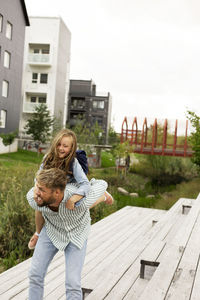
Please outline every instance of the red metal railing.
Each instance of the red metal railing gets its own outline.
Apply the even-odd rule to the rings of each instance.
[[[137,118],[135,117],[132,124],[131,129],[128,128],[128,122],[126,117],[125,117],[122,124],[121,135],[121,143],[122,143],[128,140],[133,147],[133,152],[144,154],[174,156],[191,157],[193,153],[191,146],[188,143],[188,120],[186,120],[185,135],[182,139],[184,139],[184,143],[178,145],[178,138],[177,134],[178,130],[178,122],[176,119],[175,124],[174,134],[173,138],[171,133],[170,135],[174,143],[168,143],[167,138],[168,140],[168,123],[167,119],[165,119],[163,128],[159,123],[159,126],[156,118],[154,121],[153,126],[147,127],[147,118],[145,118],[143,123],[142,130],[138,130],[138,125]],[[159,142],[160,139],[163,142]]]

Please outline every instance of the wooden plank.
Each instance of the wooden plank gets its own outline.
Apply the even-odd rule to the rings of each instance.
[[[178,266],[191,233],[195,223],[200,213],[200,197],[198,197],[189,214],[185,220],[183,227],[179,230],[174,238],[167,246],[167,252],[162,253],[161,258],[161,262],[155,273],[153,277],[147,286],[145,290],[139,299],[142,300],[146,299],[147,295],[151,294],[152,299],[157,300],[164,299],[172,281],[176,270]]]
[[[200,283],[199,285],[200,281],[200,256],[199,254],[199,258],[196,270],[195,278],[194,283],[192,290],[191,297],[188,299],[193,300],[199,300],[200,290]]]
[[[137,241],[137,245],[143,245],[143,247],[136,248],[135,244],[133,245],[132,245],[131,249],[133,249],[132,253],[131,260],[129,259],[129,265],[130,267],[130,260],[134,261],[151,241],[160,233],[161,229],[162,229],[162,231],[159,237],[161,240],[166,234],[166,232],[168,232],[170,227],[174,225],[173,224],[172,222],[175,218],[177,214],[177,212],[181,211],[181,205],[183,200],[185,199],[181,199],[175,203],[174,207],[164,215],[162,219],[148,232],[143,236],[140,237]],[[111,271],[114,267],[115,269],[115,264],[119,266],[120,266],[120,261],[117,262],[117,258],[114,264],[108,267],[107,266],[107,271],[102,269],[100,273],[99,271],[98,278],[95,280],[99,279],[104,284],[106,280],[108,282],[112,279],[108,279],[106,273],[108,270]],[[104,289],[99,282],[98,288],[97,292],[95,287],[95,291],[94,293],[93,291],[91,297],[92,300],[92,296],[95,297],[95,293],[99,294],[99,292],[105,296],[109,291],[109,290],[105,291],[105,287],[104,285]],[[121,277],[126,271],[124,265],[128,268],[127,263],[128,265],[128,262],[126,261],[122,263],[122,268],[123,272],[122,272],[118,275],[120,279],[120,274],[122,273]],[[94,277],[89,279],[88,280],[87,284],[91,284],[92,281]],[[84,287],[92,288],[92,286],[86,286]],[[114,273],[114,271],[113,270],[111,276],[111,278]],[[129,251],[129,247],[126,251],[127,252]],[[104,273],[104,276],[100,275]],[[98,298],[100,296],[99,295],[96,297]],[[118,271],[115,272],[119,272],[119,269]],[[165,222],[162,221],[165,220]],[[95,284],[95,282],[92,283]],[[165,229],[164,231],[163,228]]]
[[[149,218],[149,222],[145,221],[142,227],[140,223],[139,225],[138,223],[138,229],[136,230],[134,235],[130,236],[130,238],[125,240],[123,243],[113,244],[111,246],[113,250],[113,251],[110,252],[110,256],[105,254],[103,260],[92,269],[92,272],[90,272],[84,276],[82,281],[83,287],[87,288],[92,289],[97,285],[103,280],[103,282],[105,278],[107,275],[106,274],[112,270],[115,266],[120,267],[120,263],[123,262],[124,257],[126,257],[125,262],[125,266],[127,266],[127,260],[129,257],[129,266],[132,259],[135,259],[135,255],[138,254],[138,249],[144,248],[143,247],[142,243],[138,245],[137,240],[141,238],[141,236],[151,228],[152,228],[151,223],[152,215],[150,215],[146,217]],[[133,251],[133,256],[132,254],[132,250],[135,246],[135,251]],[[127,252],[131,252],[130,256],[125,254],[129,253]],[[124,268],[124,264],[122,264],[122,269]],[[120,274],[119,269],[118,272]],[[117,243],[118,241],[114,242]],[[124,269],[123,272],[124,274]]]
[[[174,300],[179,299],[189,299],[192,291],[193,283],[196,271],[197,266],[199,261],[200,247],[199,239],[200,235],[200,215],[199,215],[191,234],[190,238],[188,242],[182,258],[178,267],[174,275],[174,277],[170,287],[167,293],[167,295],[166,299]]]
[[[108,256],[110,254],[112,255],[113,250],[118,247],[128,239],[129,239],[133,240],[135,231],[137,235],[137,237],[139,233],[137,232],[140,227],[147,225],[148,229],[151,227],[151,223],[147,223],[150,218],[151,220],[154,215],[155,215],[155,211],[152,210],[151,215],[149,210],[147,215],[146,216],[142,215],[138,215],[139,218],[142,217],[141,219],[135,218],[132,222],[132,224],[127,218],[127,224],[123,224],[122,228],[116,232],[111,231],[109,239],[107,239],[97,247],[91,252],[86,254],[85,264],[83,272],[83,274],[86,274],[91,265],[93,266],[104,260],[104,258]],[[164,213],[161,211],[156,211],[158,212],[156,213],[160,215]],[[91,244],[92,243],[92,239],[90,239]],[[94,262],[92,261],[95,260]]]
[[[140,267],[139,262],[141,258],[148,260],[156,261],[157,257],[159,254],[159,246],[158,248],[159,239],[164,241],[163,235],[164,231],[165,232],[169,234],[170,230],[166,229],[164,225],[165,230],[160,231],[152,241],[140,256],[123,276],[115,286],[113,289],[105,299],[122,299],[133,284],[138,278],[139,274],[139,269]],[[136,289],[132,288],[132,291],[128,294],[127,299],[130,297],[135,297],[136,295]],[[177,214],[182,220],[181,209],[178,209]],[[171,223],[172,221],[168,219],[169,224],[170,222],[170,227],[172,228],[174,227],[174,223]],[[176,221],[176,218],[174,218],[174,222]],[[138,299],[136,298],[129,298],[132,299]],[[165,239],[167,235],[164,235]],[[138,297],[138,293],[137,292],[137,297]]]
[[[137,209],[133,208],[133,209],[130,208],[127,213],[122,218],[120,214],[120,218],[114,221],[111,225],[105,217],[104,221],[105,219],[105,225],[104,230],[100,230],[99,234],[94,233],[94,232],[89,235],[87,250],[87,254],[94,249],[99,245],[100,245],[104,242],[109,239],[113,231],[120,231],[122,227],[123,229],[124,224],[128,224],[127,223],[128,218],[130,221],[133,220],[138,219],[141,214],[143,214],[144,215],[147,210],[148,209],[143,209],[138,207]],[[90,242],[91,240],[92,238],[92,242]]]
[[[177,245],[182,246],[184,247],[195,223],[199,214],[200,210],[200,194],[195,201],[189,213],[185,219],[184,223],[179,231],[178,231],[173,240],[173,245]]]
[[[165,298],[166,293],[173,278],[174,273],[180,260],[183,253],[183,249],[181,249],[177,246],[171,245],[167,245],[165,249],[165,255],[163,260],[158,267],[156,271],[147,286],[142,294],[139,298],[139,300],[144,300],[148,299],[157,300],[164,300]]]
[[[120,299],[127,300],[137,300],[144,290],[148,282],[149,281],[145,279],[141,279],[139,276],[137,279],[128,291],[125,297]],[[147,298],[150,299],[150,298],[151,297]]]
[[[129,290],[134,286],[135,286],[135,283],[139,277],[140,271],[140,261],[144,255],[147,260],[156,261],[158,256],[165,246],[165,244],[162,240],[157,242],[156,247],[152,243],[152,245],[148,247],[148,252],[147,250],[145,254],[141,253],[137,258],[130,266],[129,268],[123,275],[104,299],[108,300],[117,299],[115,300],[125,299],[138,299],[135,297],[137,293],[132,290],[128,295]],[[146,280],[142,281],[143,289],[144,287],[144,282],[146,286]],[[132,298],[133,294],[135,296]]]

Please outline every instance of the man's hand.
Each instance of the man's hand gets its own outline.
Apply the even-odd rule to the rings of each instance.
[[[74,195],[69,199],[68,200],[66,203],[66,208],[71,210],[75,209],[75,203],[77,202],[81,199],[82,199],[83,196],[81,195],[75,194],[77,195]]]

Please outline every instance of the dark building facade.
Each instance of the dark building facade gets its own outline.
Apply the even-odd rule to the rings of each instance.
[[[29,21],[24,0],[0,0],[0,133],[8,133],[19,129],[19,124],[22,99],[22,80],[23,60],[24,48],[25,26],[29,26]]]
[[[111,120],[111,114],[112,100],[109,92],[106,96],[96,95],[96,85],[90,80],[70,80],[69,96],[68,105],[68,111],[67,120],[68,124],[72,127],[76,125],[76,123],[80,121],[80,119],[84,120],[88,124],[92,126],[97,122],[102,129],[102,138],[104,143],[107,143],[108,137],[108,131],[110,126]]]

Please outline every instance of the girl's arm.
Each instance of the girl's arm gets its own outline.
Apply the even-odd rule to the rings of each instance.
[[[69,209],[74,209],[76,203],[80,200],[87,195],[90,189],[90,185],[89,181],[80,164],[76,158],[74,159],[73,168],[73,176],[75,180],[78,184],[79,186],[75,194],[67,201],[66,206]]]

